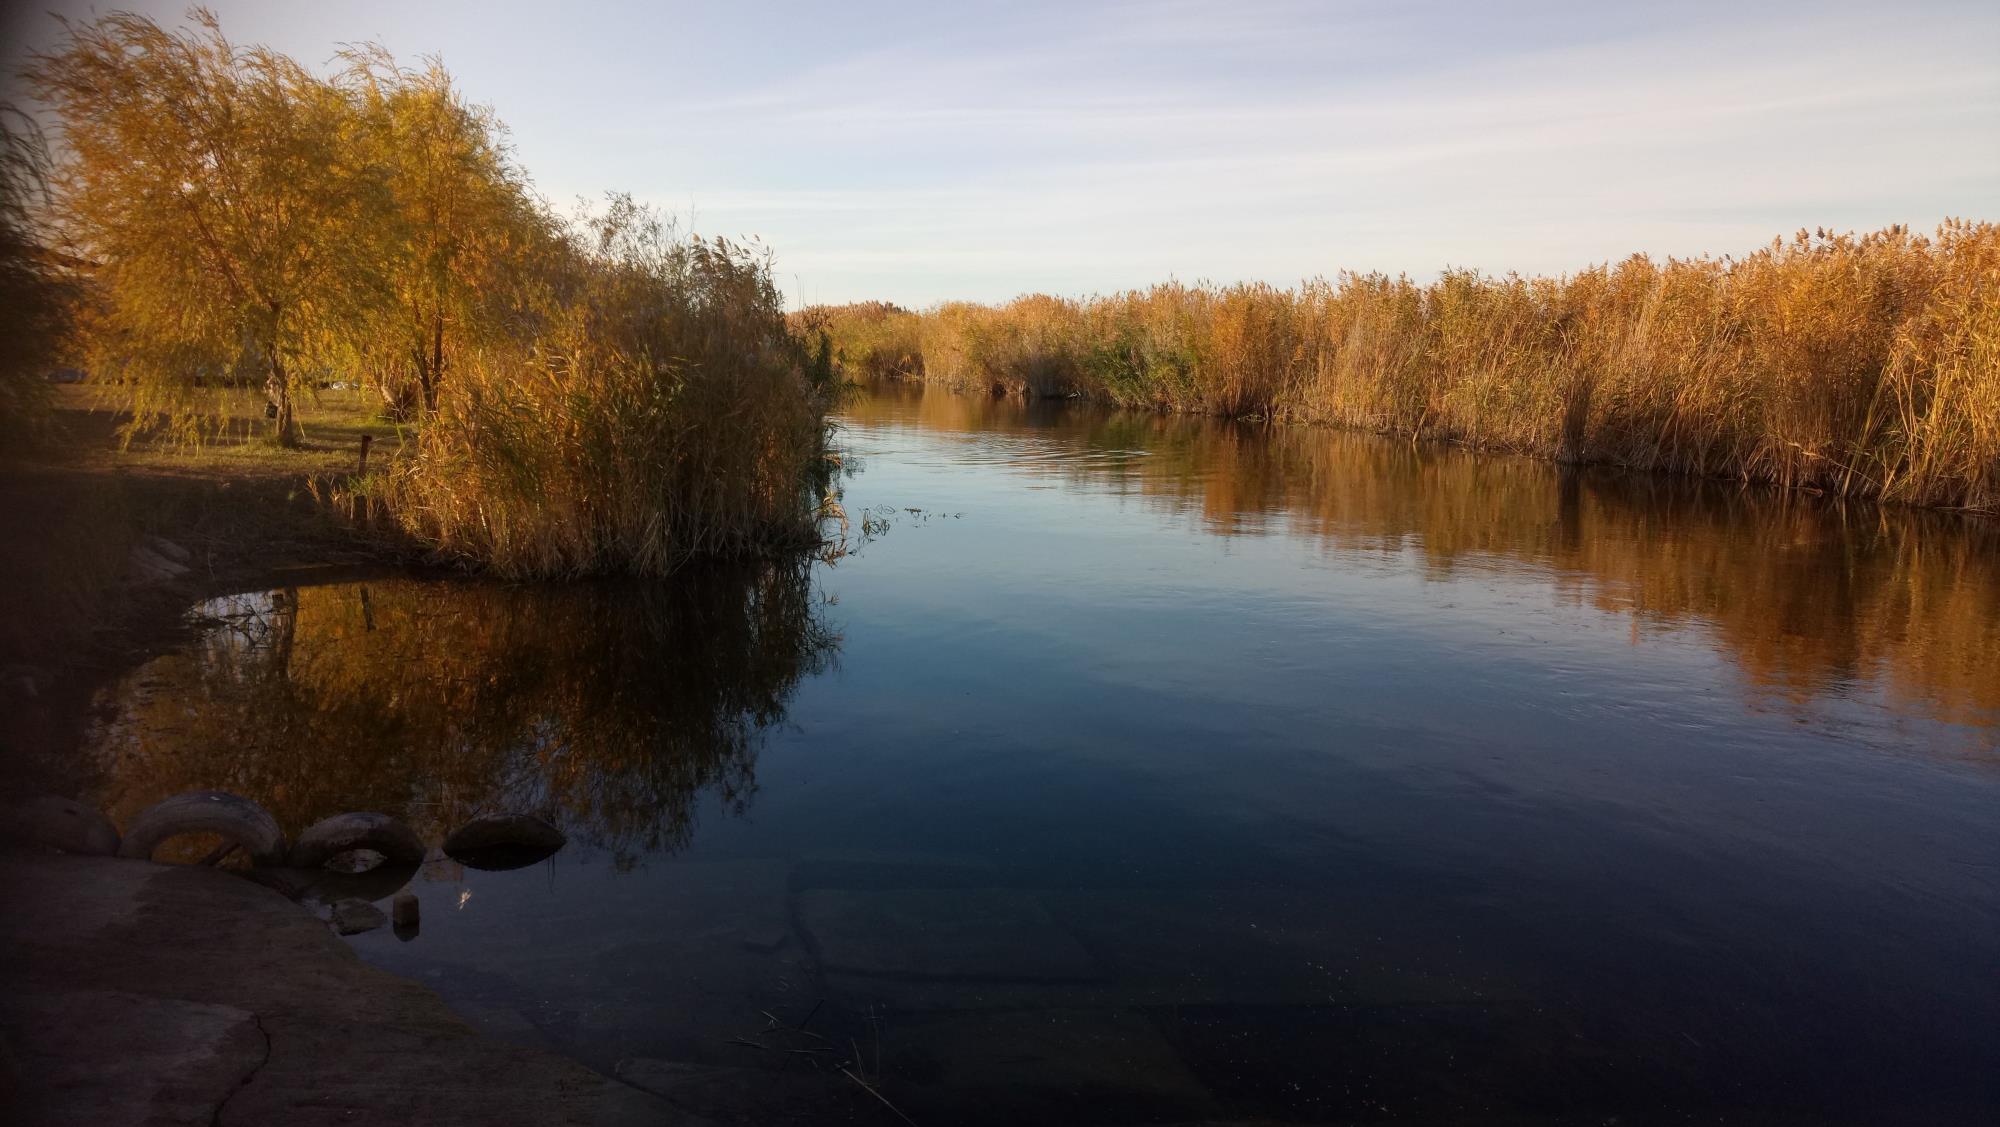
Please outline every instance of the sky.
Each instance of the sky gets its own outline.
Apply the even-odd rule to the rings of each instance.
[[[1902,222],[1927,230],[1946,217],[2000,218],[2000,3],[1908,0],[1899,3],[1493,2],[941,3],[587,3],[211,0],[229,36],[323,64],[344,41],[377,40],[405,59],[439,54],[470,97],[495,106],[541,193],[562,204],[618,189],[668,208],[700,233],[759,240],[775,252],[779,279],[793,303],[883,299],[917,307],[948,299],[996,301],[1027,292],[1106,293],[1167,280],[1289,284],[1350,269],[1432,276],[1444,266],[1556,274],[1631,254],[1741,253],[1803,227],[1865,230]],[[77,19],[122,7],[178,23],[186,3],[45,1],[7,8],[0,58],[9,68],[52,35],[51,7]]]

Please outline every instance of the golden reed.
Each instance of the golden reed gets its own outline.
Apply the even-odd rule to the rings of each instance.
[[[807,311],[830,331],[840,363],[852,375],[913,375],[955,387],[1034,395],[1077,395],[1126,406],[1333,424],[1580,462],[1736,478],[1921,505],[2000,511],[2000,226],[1951,220],[1927,238],[1900,226],[1865,235],[1802,232],[1742,258],[1630,259],[1555,278],[1449,271],[1428,284],[1380,274],[1346,274],[1295,288],[1171,284],[1077,301],[1034,294],[997,307],[949,302],[918,313],[878,303]]]

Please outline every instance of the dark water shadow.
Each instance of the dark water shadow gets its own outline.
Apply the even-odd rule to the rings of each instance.
[[[756,794],[756,751],[761,731],[780,721],[798,679],[827,667],[839,641],[822,620],[806,563],[771,566],[687,571],[665,583],[546,586],[408,579],[276,589],[214,599],[197,609],[206,622],[193,646],[148,664],[105,694],[106,719],[94,742],[108,781],[100,800],[116,822],[166,795],[200,787],[230,790],[265,804],[291,835],[326,815],[374,810],[402,818],[433,844],[468,818],[491,812],[536,812],[626,862],[685,844],[703,795],[738,811]]]

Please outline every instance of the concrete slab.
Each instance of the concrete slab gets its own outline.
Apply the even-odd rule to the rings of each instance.
[[[1114,982],[1093,980],[1016,982],[979,979],[920,979],[828,971],[821,976],[828,999],[856,1012],[884,1010],[905,1012],[995,1010],[1047,1007],[1069,1009],[1116,1008],[1151,1004],[1163,994]]]
[[[701,950],[750,943],[768,950],[782,945],[791,933],[789,898],[790,865],[782,860],[755,860],[662,863],[608,880],[596,873],[571,877],[573,893],[539,899],[534,912],[481,936],[481,962],[496,967],[521,959],[535,960],[558,951],[571,962],[587,961],[596,955],[639,944],[673,941]],[[426,917],[457,910],[452,886],[420,881],[410,889],[421,898]],[[481,905],[476,899],[466,910],[476,915]]]
[[[985,1123],[1134,1123],[1203,1117],[1218,1110],[1212,1097],[1148,1018],[1132,1011],[1033,1009],[976,1013],[942,1013],[913,1017],[890,1015],[881,1020],[879,1072],[883,1090],[920,1123],[956,1112],[959,1123],[968,1115]],[[864,1043],[862,1053],[873,1066],[875,1051]]]
[[[1489,1004],[1532,1000],[1532,995],[1499,966],[1479,958],[1467,945],[1439,945],[1435,929],[1423,929],[1422,941],[1365,903],[1332,903],[1285,890],[1104,890],[1040,893],[1051,915],[1101,957],[1112,979],[1137,1004],[1389,1005]]]
[[[674,1060],[635,1058],[621,1061],[616,1069],[619,1079],[663,1098],[681,1110],[730,1127],[796,1127],[832,1123],[894,1122],[885,1110],[850,1080],[830,1070],[814,1071],[805,1062],[786,1068],[735,1067]]]
[[[0,856],[0,995],[10,1002],[0,1017],[5,1059],[30,1063],[50,1053],[62,1064],[21,1069],[18,1124],[175,1122],[176,1107],[213,1124],[650,1124],[700,1122],[658,1100],[562,1057],[481,1038],[427,989],[361,962],[322,922],[270,890],[223,871],[131,861],[8,851]],[[63,1078],[117,1076],[103,1094]],[[154,1092],[141,1108],[135,1093]]]
[[[460,911],[453,886],[420,882],[414,890],[424,903],[425,932],[417,941],[402,944],[383,931],[355,937],[373,961],[412,978],[444,984],[449,1004],[470,1014],[501,1006],[521,1012],[562,1051],[606,1071],[627,1056],[701,1060],[732,1056],[726,1039],[763,1025],[762,1010],[801,1012],[818,998],[791,922],[788,863],[780,859],[658,863],[628,874],[558,868],[553,896],[544,888],[495,888],[491,879]],[[503,896],[513,896],[503,927],[487,927],[480,912]]]
[[[1101,973],[1093,958],[1054,920],[1033,894],[1015,889],[810,890],[800,896],[800,915],[825,968],[842,972],[910,978],[953,978],[1028,981],[1094,979]]]
[[[261,1067],[268,1053],[267,1040],[253,1013],[236,1007],[123,992],[85,989],[59,993],[28,990],[10,994],[0,1005],[0,1021],[6,1029],[33,1031],[8,1047],[22,1090],[17,1122],[84,1127],[118,1123],[209,1124],[222,1101]]]
[[[969,855],[912,850],[825,849],[808,852],[799,858],[796,869],[799,888],[888,889],[990,887],[997,883],[996,866],[987,859]]]
[[[1425,948],[1382,928],[1365,906],[1316,904],[1280,890],[1203,891],[1107,889],[1033,892],[1052,918],[1091,952],[1102,974],[1090,980],[1014,982],[972,978],[921,978],[859,973],[829,965],[823,978],[830,996],[856,1009],[878,1006],[903,1011],[984,1010],[1044,1007],[1079,1009],[1192,1005],[1310,1006],[1315,1005],[1397,1006],[1526,1004],[1534,997],[1500,968],[1466,950]]]

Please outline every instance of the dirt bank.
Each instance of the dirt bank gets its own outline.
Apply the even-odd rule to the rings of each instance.
[[[0,467],[0,729],[0,792],[77,794],[90,789],[89,766],[79,752],[92,698],[103,683],[185,639],[187,608],[205,597],[262,586],[336,579],[350,574],[421,566],[421,555],[386,533],[355,527],[313,500],[313,486],[358,469],[361,437],[368,436],[378,460],[395,448],[394,425],[371,418],[352,396],[307,411],[307,443],[300,450],[279,450],[256,439],[250,419],[199,451],[119,442],[117,431],[127,416],[94,404],[85,390],[71,388],[59,403],[52,441]]]
[[[0,852],[0,949],[0,1034],[5,1034],[0,1121],[23,1124],[562,1124],[699,1123],[649,1095],[552,1053],[505,1044],[476,1034],[427,989],[365,964],[320,921],[265,887],[218,870],[8,849]]]

